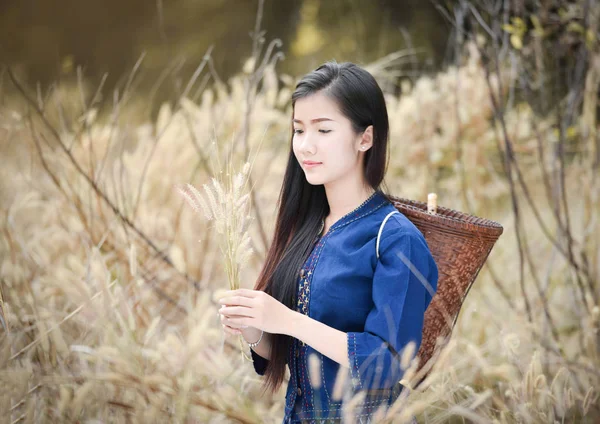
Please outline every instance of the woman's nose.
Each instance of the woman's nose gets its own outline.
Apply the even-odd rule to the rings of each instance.
[[[300,144],[300,149],[302,153],[307,153],[314,154],[314,143],[313,143],[311,135],[305,133],[301,139]]]

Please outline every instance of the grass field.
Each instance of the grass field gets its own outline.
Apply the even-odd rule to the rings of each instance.
[[[216,312],[215,292],[229,287],[215,224],[194,213],[177,192],[176,186],[187,183],[200,187],[214,177],[222,177],[227,162],[237,171],[251,159],[251,223],[248,229],[252,251],[240,275],[241,287],[253,287],[272,233],[275,208],[290,143],[290,96],[296,78],[278,74],[272,66],[249,65],[227,84],[205,89],[195,102],[184,92],[176,106],[163,105],[156,120],[142,120],[137,113],[144,101],[126,91],[98,99],[93,88],[61,85],[41,96],[26,90],[29,102],[4,72],[0,108],[0,224],[0,281],[9,333],[0,335],[0,410],[8,422],[278,422],[283,415],[284,387],[277,396],[261,396],[261,381],[242,354],[237,339],[224,337]],[[599,186],[582,127],[571,127],[559,171],[555,148],[562,143],[551,118],[537,116],[525,103],[514,102],[503,110],[503,129],[489,94],[503,95],[510,73],[487,76],[474,49],[462,64],[403,87],[403,96],[386,94],[391,127],[390,165],[385,178],[390,194],[425,201],[428,192],[438,192],[438,204],[498,221],[505,229],[463,306],[451,340],[428,379],[381,422],[401,422],[414,414],[420,422],[534,422],[597,422],[600,418],[599,284],[600,260]],[[516,167],[506,168],[507,139],[514,154]],[[374,66],[371,71],[382,80],[386,75]],[[546,150],[540,154],[537,141],[542,140]]]

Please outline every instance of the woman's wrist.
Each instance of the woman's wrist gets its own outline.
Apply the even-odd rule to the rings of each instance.
[[[248,344],[252,344],[255,343],[261,338],[262,334],[262,330],[259,330],[253,327],[249,327],[249,328],[242,330],[241,331],[242,335],[244,339]]]
[[[253,342],[248,342],[249,347],[253,349],[254,348],[259,345],[263,337],[264,333],[265,332],[261,330],[261,332],[260,336],[257,341]]]

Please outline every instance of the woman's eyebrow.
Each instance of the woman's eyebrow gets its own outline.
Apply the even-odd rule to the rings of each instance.
[[[322,117],[324,118],[320,118],[312,119],[311,122],[313,123],[325,121],[334,121],[333,119]],[[293,119],[293,122],[301,124],[303,124],[303,122],[301,120],[297,119]]]

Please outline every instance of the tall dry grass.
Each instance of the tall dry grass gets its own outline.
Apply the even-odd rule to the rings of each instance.
[[[248,242],[253,253],[239,282],[242,287],[253,286],[273,228],[275,208],[290,140],[290,96],[295,79],[275,72],[276,41],[259,57],[259,48],[238,77],[202,90],[195,102],[189,96],[196,81],[191,80],[176,106],[163,105],[156,120],[132,125],[127,112],[134,98],[130,92],[116,93],[110,105],[85,87],[57,86],[46,94],[25,91],[14,74],[6,72],[2,81],[17,89],[4,95],[0,116],[2,236],[0,246],[0,272],[6,317],[11,331],[0,340],[0,410],[9,422],[279,422],[283,414],[284,388],[273,398],[260,397],[260,379],[221,330],[213,293],[230,282],[211,221],[199,220],[172,187],[188,183],[199,187],[220,174],[214,156],[240,167],[255,151],[254,165],[248,176],[253,217]],[[560,245],[550,242],[545,229],[556,231],[553,208],[546,206],[543,175],[538,164],[556,161],[549,150],[539,157],[535,146],[540,137],[552,144],[555,135],[552,118],[538,116],[525,104],[514,103],[503,115],[507,135],[503,133],[492,98],[505,94],[510,72],[488,73],[474,44],[461,63],[436,75],[420,78],[399,97],[386,93],[391,126],[391,161],[386,180],[392,194],[423,200],[428,192],[437,191],[440,204],[500,221],[506,228],[466,301],[452,339],[426,381],[396,403],[382,421],[402,422],[416,414],[420,422],[595,422],[599,417],[600,360],[598,349],[599,306],[597,277],[584,292],[583,305],[574,284],[574,268]],[[590,241],[599,240],[597,183],[582,155],[575,154],[564,170],[573,256],[587,253],[589,275],[597,276],[600,260]],[[505,168],[505,137],[509,135],[525,186],[512,187]],[[523,256],[520,228],[525,228],[526,272],[519,272]],[[515,218],[514,205],[530,205]],[[595,188],[583,196],[581,186]],[[204,61],[197,74],[206,73]]]

